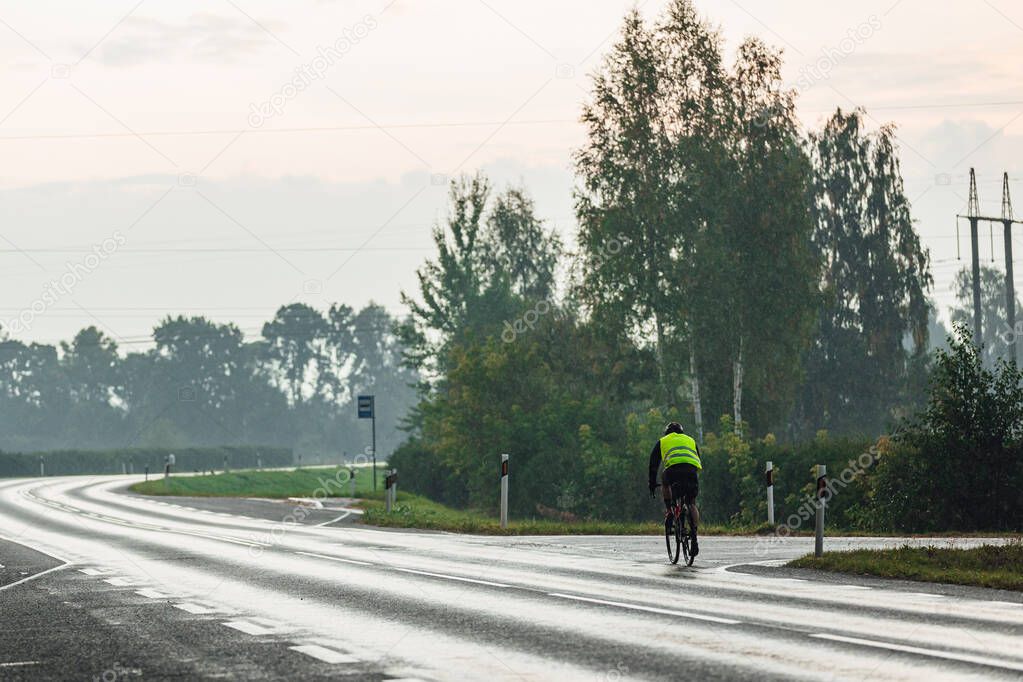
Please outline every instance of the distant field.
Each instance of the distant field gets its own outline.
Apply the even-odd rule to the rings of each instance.
[[[212,475],[172,476],[166,481],[161,477],[131,486],[133,492],[150,495],[210,497],[258,497],[279,499],[293,497],[345,497],[349,495],[348,469],[340,468],[313,468],[288,471],[264,471],[246,470]],[[356,477],[356,496],[372,495],[372,469],[359,468]],[[378,472],[378,488],[382,488],[384,475],[382,468]]]
[[[957,584],[1023,591],[1023,541],[1018,539],[1002,546],[989,545],[968,549],[945,547],[904,547],[887,550],[859,550],[844,552],[826,553],[819,559],[810,556],[795,560],[787,565],[799,568],[811,568],[829,571],[931,582]]]

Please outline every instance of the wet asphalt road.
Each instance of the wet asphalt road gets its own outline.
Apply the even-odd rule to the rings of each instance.
[[[773,567],[812,548],[808,539],[702,538],[701,555],[693,568],[670,567],[663,558],[662,537],[482,537],[369,529],[358,525],[341,500],[309,513],[292,503],[196,498],[147,499],[124,493],[127,477],[73,477],[0,482],[0,679],[384,679],[463,680],[778,679],[1020,679],[1023,675],[1023,596],[1013,593],[814,574]],[[899,544],[895,538],[829,540],[829,548]]]

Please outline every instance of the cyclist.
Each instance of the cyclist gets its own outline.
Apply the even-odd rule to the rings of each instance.
[[[657,470],[663,465],[662,484],[662,491],[667,513],[671,514],[673,494],[680,495],[689,508],[692,528],[691,553],[694,557],[698,555],[697,529],[699,521],[699,513],[695,503],[699,490],[698,473],[702,468],[698,446],[693,438],[685,434],[681,425],[675,421],[666,425],[663,437],[654,445],[649,458],[649,488],[652,498],[656,487]]]

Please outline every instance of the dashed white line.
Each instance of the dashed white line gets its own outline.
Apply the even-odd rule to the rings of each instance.
[[[373,566],[375,564],[368,562],[326,555],[319,554],[300,551],[295,551],[296,554],[335,561],[357,565]]]
[[[1023,671],[1023,664],[982,656],[971,655],[892,643],[821,633],[810,635],[815,638],[863,646],[950,660],[988,666],[1017,671]]]
[[[231,621],[222,623],[222,625],[238,630],[246,634],[259,636],[262,635],[272,634],[275,630],[247,621],[243,621]]]
[[[170,598],[170,595],[165,594],[156,590],[150,589],[145,589],[139,590],[135,593],[141,596],[152,599],[166,599]]]
[[[289,647],[290,649],[304,654],[330,664],[351,663],[357,663],[361,660],[352,655],[317,645],[298,645]]]
[[[923,598],[932,598],[936,599],[945,597],[945,595],[932,593],[924,593],[915,592],[911,593],[904,593],[908,596]]]
[[[627,609],[680,617],[722,624],[734,625],[742,623],[741,621],[694,613],[631,604],[559,593],[548,593],[549,596]]]
[[[38,661],[18,661],[14,662],[10,662],[0,663],[0,668],[19,667],[37,665],[41,662]]]
[[[205,615],[215,613],[215,610],[204,606],[188,602],[181,602],[183,603],[174,604],[175,608],[182,610],[194,615]]]
[[[842,584],[840,585],[836,585],[835,587],[846,589],[861,590],[870,590],[874,588],[866,586],[856,585]]]
[[[502,588],[511,587],[506,584],[482,580],[444,574],[436,573],[405,568],[395,568],[394,570],[407,573],[458,581]]]

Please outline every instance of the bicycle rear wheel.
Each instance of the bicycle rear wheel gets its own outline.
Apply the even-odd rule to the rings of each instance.
[[[680,545],[678,541],[678,535],[675,531],[675,528],[678,524],[674,522],[674,517],[669,515],[665,521],[665,537],[669,563],[676,564],[679,558]]]

